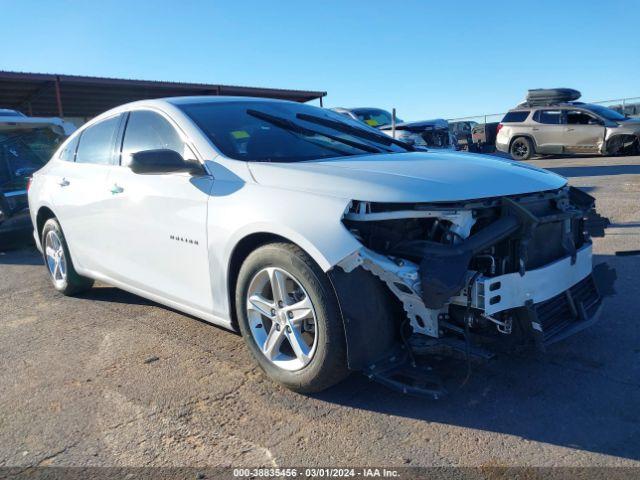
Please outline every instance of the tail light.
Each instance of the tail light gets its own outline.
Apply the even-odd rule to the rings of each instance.
[[[503,126],[503,124],[502,123],[498,123],[497,127],[496,128],[496,133],[498,133],[501,129]]]
[[[32,177],[29,177],[27,180],[26,188],[27,192],[29,191],[32,181]]]

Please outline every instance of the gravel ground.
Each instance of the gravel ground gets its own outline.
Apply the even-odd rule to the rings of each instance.
[[[0,466],[64,465],[69,466],[292,466],[332,465],[381,466],[640,466],[640,333],[638,312],[640,256],[615,256],[615,251],[640,249],[640,157],[532,160],[531,164],[553,169],[597,197],[600,212],[613,221],[605,239],[595,239],[596,262],[607,262],[618,270],[617,295],[609,298],[599,324],[551,348],[544,357],[528,354],[498,357],[474,368],[468,383],[461,385],[466,366],[454,364],[449,396],[437,401],[403,396],[356,375],[330,391],[314,396],[297,395],[269,382],[254,365],[239,336],[103,284],[79,298],[60,297],[49,285],[40,257],[32,248],[0,252]]]

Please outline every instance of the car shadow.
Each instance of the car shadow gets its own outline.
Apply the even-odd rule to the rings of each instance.
[[[548,170],[567,178],[578,177],[612,176],[615,175],[640,175],[640,165],[606,165],[604,166],[577,166],[555,167],[544,167]]]
[[[25,232],[4,232],[0,233],[0,252],[14,250],[19,250],[35,246],[35,243],[31,231]]]
[[[7,246],[0,243],[0,265],[45,265],[41,255],[34,246],[26,247],[24,243],[19,243],[21,244]]]
[[[629,301],[638,290],[632,281],[622,284],[618,279],[617,295],[606,298],[603,313],[598,323],[566,340],[550,346],[544,354],[528,351],[512,354],[500,354],[483,364],[471,364],[471,374],[467,380],[467,363],[462,360],[433,363],[434,371],[441,375],[448,391],[445,397],[437,400],[407,396],[369,381],[363,375],[355,375],[348,381],[314,397],[339,405],[422,421],[425,429],[435,423],[512,435],[523,440],[553,444],[569,448],[640,460],[640,413],[637,407],[640,403],[640,330],[628,311]],[[632,278],[640,268],[640,257],[597,256],[595,263],[606,261],[618,271],[619,278]]]
[[[118,288],[103,284],[101,284],[74,296],[89,301],[104,302],[114,304],[146,306],[151,306],[177,314],[213,327],[220,328],[226,332],[236,333],[213,324],[193,315],[156,302]]]
[[[109,286],[98,286],[77,295],[77,298],[81,298],[87,300],[120,304],[133,305],[157,306],[161,308],[167,308],[157,303],[147,299],[118,288]]]

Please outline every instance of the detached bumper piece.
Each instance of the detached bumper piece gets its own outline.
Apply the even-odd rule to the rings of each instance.
[[[404,348],[385,360],[376,364],[371,365],[363,372],[369,379],[377,382],[391,389],[404,394],[421,397],[430,397],[436,400],[444,396],[447,392],[442,382],[440,375],[434,372],[430,366],[425,364],[420,364],[414,359],[410,357]]]
[[[526,307],[524,311],[530,323],[536,345],[542,349],[547,346],[563,339],[591,325],[597,320],[602,302],[602,298],[598,291],[593,275],[589,275],[566,291],[543,302]]]

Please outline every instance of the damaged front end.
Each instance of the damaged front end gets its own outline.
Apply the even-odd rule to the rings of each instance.
[[[603,236],[608,221],[595,213],[593,197],[572,186],[553,191],[464,202],[429,204],[390,204],[353,201],[343,217],[343,223],[362,244],[362,248],[339,263],[332,276],[343,309],[351,368],[362,368],[383,358],[391,345],[380,338],[394,328],[400,332],[396,337],[429,340],[421,344],[447,339],[463,339],[462,345],[471,340],[515,344],[534,343],[541,349],[586,327],[596,320],[602,301],[592,266],[592,236]],[[371,275],[383,282],[403,320],[393,328],[383,317],[390,311],[380,312],[382,306],[359,314],[358,305],[371,304],[371,296],[375,294],[368,285]],[[363,349],[364,338],[376,340]],[[351,285],[351,295],[343,295],[347,285]],[[612,283],[613,277],[610,272],[605,281]],[[375,335],[362,335],[369,328]]]

